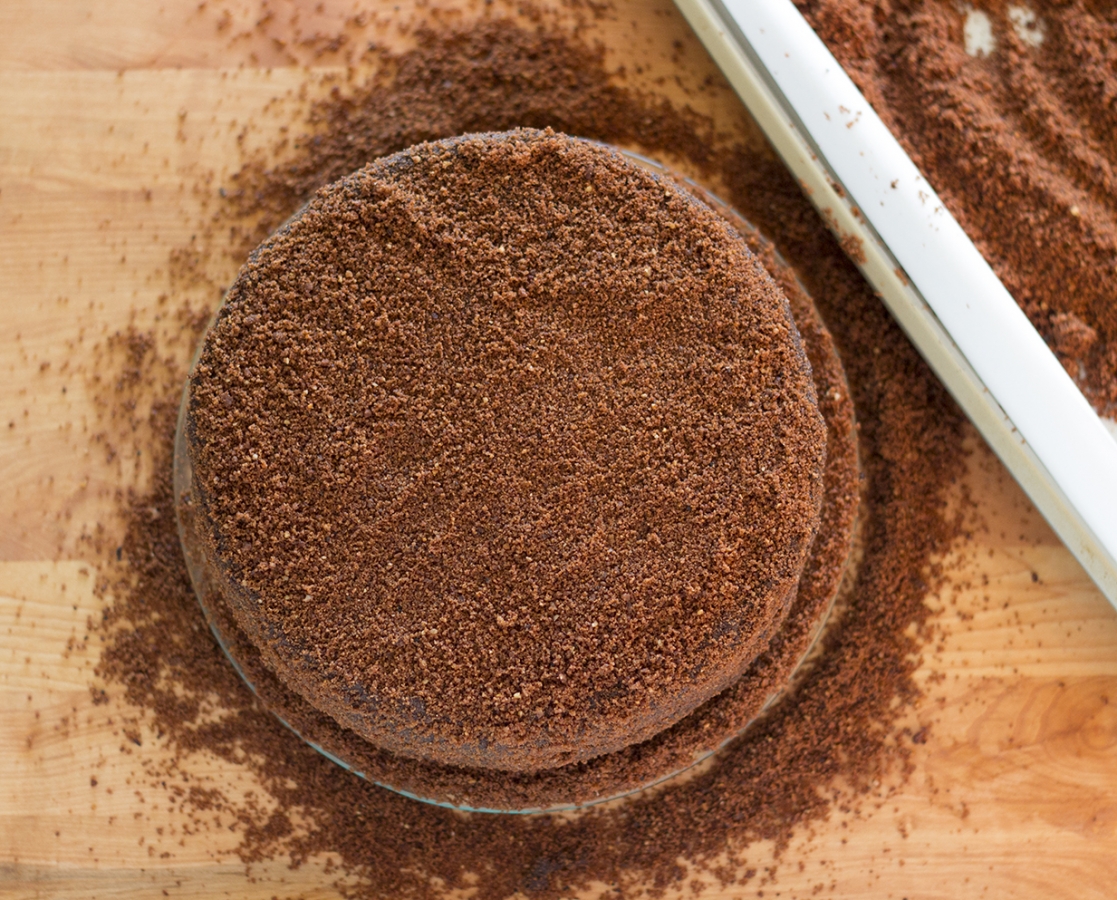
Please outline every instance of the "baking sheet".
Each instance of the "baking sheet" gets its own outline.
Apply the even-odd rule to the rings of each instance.
[[[835,232],[856,251],[851,256],[930,365],[1107,598],[1117,607],[1117,442],[944,204],[820,39],[789,0],[675,0],[678,7]]]

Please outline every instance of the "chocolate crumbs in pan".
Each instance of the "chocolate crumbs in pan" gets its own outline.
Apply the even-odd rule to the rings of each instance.
[[[961,5],[951,0],[802,0],[797,4],[916,162],[1094,406],[1106,416],[1117,415],[1117,61],[1117,4],[1086,0],[1016,5],[1000,1]],[[966,26],[970,15],[985,16],[990,32],[989,44],[967,45]]]
[[[516,894],[554,898],[602,882],[619,897],[686,887],[687,862],[726,882],[749,880],[748,844],[761,839],[784,844],[799,825],[828,814],[836,797],[847,806],[904,763],[903,737],[893,725],[918,694],[911,677],[919,647],[910,634],[928,615],[923,600],[935,581],[934,556],[953,535],[943,512],[943,489],[960,470],[961,420],[955,408],[862,281],[779,161],[750,142],[709,144],[713,124],[612,83],[599,54],[560,34],[528,32],[498,21],[425,36],[418,48],[396,59],[395,79],[325,101],[315,112],[318,140],[301,145],[293,161],[272,172],[257,168],[242,173],[238,209],[266,231],[295,211],[317,188],[381,156],[424,139],[523,126],[543,127],[683,158],[727,186],[727,199],[765,233],[797,271],[828,324],[845,366],[860,427],[860,454],[865,477],[862,527],[864,554],[848,608],[826,636],[823,652],[802,683],[702,772],[653,794],[569,818],[466,816],[396,797],[348,774],[301,743],[258,706],[208,634],[187,580],[173,523],[169,452],[177,392],[156,409],[165,439],[153,448],[162,474],[149,495],[136,498],[122,554],[128,563],[106,618],[127,626],[109,630],[100,668],[109,688],[146,710],[177,752],[178,778],[188,777],[191,754],[204,750],[251,768],[278,805],[267,813],[213,790],[206,799],[239,820],[245,861],[286,856],[296,863],[328,852],[347,875],[344,891],[358,897],[440,896],[467,887],[483,900]],[[205,714],[216,702],[220,717]]]

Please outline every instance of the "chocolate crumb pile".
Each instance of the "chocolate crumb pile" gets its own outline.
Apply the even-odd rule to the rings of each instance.
[[[532,125],[639,148],[643,153],[684,159],[771,239],[814,299],[845,365],[850,396],[830,399],[856,407],[862,486],[860,562],[840,617],[826,631],[815,662],[791,691],[694,775],[623,802],[569,816],[465,815],[395,796],[344,771],[291,734],[257,702],[217,647],[198,610],[174,527],[170,464],[176,395],[154,406],[160,441],[150,449],[159,475],[150,491],[132,498],[121,572],[111,585],[100,670],[108,692],[144,710],[174,755],[162,772],[155,757],[147,774],[153,791],[203,791],[206,805],[239,830],[244,863],[284,857],[296,865],[327,854],[343,877],[335,889],[352,897],[445,897],[467,891],[478,900],[523,896],[555,899],[593,888],[620,898],[687,890],[697,874],[715,883],[763,888],[769,853],[752,847],[759,840],[782,847],[811,821],[857,809],[903,772],[912,738],[899,724],[919,696],[913,677],[920,645],[915,636],[930,613],[923,601],[940,580],[934,560],[956,533],[944,512],[944,490],[961,472],[961,415],[860,277],[779,161],[749,133],[707,120],[624,86],[605,67],[603,53],[548,27],[524,29],[495,15],[492,20],[421,33],[416,49],[390,58],[391,76],[352,86],[316,106],[310,126],[278,166],[249,165],[230,186],[220,233],[239,221],[244,234],[267,234],[320,188],[377,158],[424,140]],[[275,803],[264,807],[193,773],[195,754],[215,755],[247,771]],[[122,405],[135,401],[123,383]]]
[[[799,0],[801,10],[902,143],[1094,406],[1104,415],[1117,416],[1117,80],[1117,3],[1065,0],[1035,5],[986,2],[960,4],[950,0]],[[988,32],[985,41],[973,39],[978,30]]]
[[[826,436],[808,365],[785,296],[725,220],[670,183],[605,148],[552,133],[520,131],[417,145],[327,187],[241,270],[207,339],[191,379],[187,428],[208,546],[234,586],[229,603],[238,623],[287,685],[358,734],[387,750],[446,764],[529,771],[585,760],[649,738],[725,688],[755,660],[788,614],[819,521]]]

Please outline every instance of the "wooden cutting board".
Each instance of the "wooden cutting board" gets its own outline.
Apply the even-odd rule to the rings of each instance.
[[[344,75],[343,59],[314,34],[334,34],[355,8],[347,3],[273,3],[268,37],[261,36],[259,7],[174,0],[158,3],[7,0],[0,7],[0,848],[0,895],[6,897],[289,896],[336,896],[319,860],[292,872],[282,860],[254,867],[251,881],[231,852],[238,838],[221,823],[190,837],[154,792],[144,792],[143,764],[164,752],[156,740],[137,748],[120,738],[122,708],[93,706],[89,689],[98,646],[84,641],[87,617],[99,615],[93,553],[80,537],[102,523],[113,529],[113,492],[148,477],[143,455],[105,461],[95,437],[104,417],[87,377],[100,365],[96,343],[130,321],[149,322],[161,313],[156,299],[171,288],[170,250],[185,247],[207,218],[206,191],[239,165],[245,147],[275,136],[251,126],[273,98],[295,107]],[[974,449],[966,484],[982,524],[947,560],[952,585],[936,600],[940,638],[925,649],[925,717],[934,721],[928,742],[917,749],[915,774],[888,803],[853,820],[835,817],[794,841],[772,883],[732,889],[732,895],[939,898],[1117,897],[1117,617],[997,463],[971,438]],[[677,14],[665,0],[633,0],[589,24],[588,35],[605,41],[612,63],[625,64],[634,79],[669,96],[711,77],[716,88],[690,97],[723,123],[744,115]],[[379,5],[350,35],[404,46],[409,37],[398,29],[415,4]],[[245,773],[213,760],[207,773],[218,784],[250,790]]]

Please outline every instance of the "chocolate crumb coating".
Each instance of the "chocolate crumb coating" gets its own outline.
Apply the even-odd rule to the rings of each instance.
[[[651,737],[732,683],[766,648],[788,613],[819,519],[827,441],[807,362],[784,295],[725,220],[684,191],[602,147],[548,132],[521,131],[420,144],[328,186],[252,256],[226,298],[190,378],[186,426],[204,540],[237,623],[282,682],[343,725],[389,752],[450,765],[532,772],[596,757]]]

